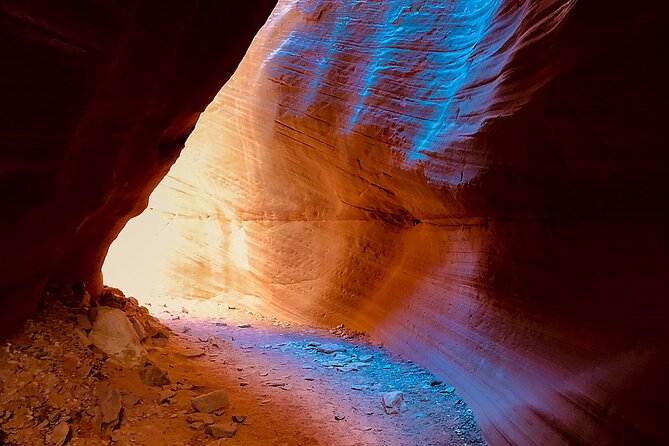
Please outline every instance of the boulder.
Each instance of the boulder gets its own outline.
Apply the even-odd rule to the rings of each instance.
[[[147,353],[141,345],[138,337],[132,325],[123,311],[114,308],[104,307],[99,307],[97,313],[97,317],[93,325],[93,328],[88,338],[92,343],[103,351],[113,359],[122,365],[130,367],[138,366],[144,363]]]

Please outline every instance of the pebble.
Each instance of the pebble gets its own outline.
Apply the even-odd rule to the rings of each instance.
[[[47,445],[52,446],[62,446],[66,442],[68,437],[70,433],[70,425],[66,422],[61,422],[54,428],[52,432],[47,435],[46,439]]]
[[[396,414],[400,413],[403,409],[404,403],[404,399],[402,391],[394,391],[392,392],[384,393],[381,398],[381,402],[386,414]]]
[[[237,430],[237,425],[231,422],[224,423],[218,423],[207,426],[206,433],[207,433],[216,439],[225,438],[232,438],[235,434]]]
[[[202,425],[209,425],[214,424],[215,420],[212,415],[199,413],[193,413],[195,414],[190,414],[186,417],[186,421],[190,424],[197,423],[202,423]]]
[[[238,324],[237,327],[240,328],[250,328],[251,326],[251,324],[249,323],[241,323],[243,324]]]
[[[195,397],[191,401],[192,405],[198,412],[211,413],[220,409],[227,408],[230,404],[228,394],[223,390],[217,390],[201,396]]]
[[[104,428],[108,427],[114,429],[120,424],[120,414],[122,406],[121,397],[120,393],[115,390],[108,390],[108,391],[101,401],[100,407],[102,416],[102,427]]]
[[[144,384],[150,387],[159,387],[171,384],[171,380],[170,380],[165,372],[158,367],[152,364],[147,364],[139,371],[139,375],[141,379]]]
[[[176,392],[170,389],[166,389],[168,390],[163,390],[159,395],[158,402],[161,403],[167,402],[176,395]]]
[[[343,346],[338,344],[325,344],[323,345],[322,345],[317,348],[317,352],[328,354],[336,353],[338,352],[342,352],[340,353],[346,352],[346,347]]]
[[[242,423],[246,420],[247,416],[243,415],[233,415],[232,418],[233,421],[237,423]]]

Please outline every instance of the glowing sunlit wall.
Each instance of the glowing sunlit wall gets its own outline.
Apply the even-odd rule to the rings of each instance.
[[[488,120],[519,108],[546,79],[540,79],[510,96],[500,87],[507,74],[504,70],[516,51],[537,37],[534,31],[550,32],[574,4],[570,0],[551,13],[533,9],[534,32],[517,33],[532,2],[505,3],[501,0],[316,2],[304,0],[282,0],[260,32],[238,70],[201,117],[179,160],[152,196],[148,210],[129,224],[112,246],[103,271],[106,282],[139,296],[211,297],[231,290],[263,296],[289,293],[294,314],[326,312],[318,300],[355,299],[372,292],[388,273],[369,274],[401,253],[401,240],[407,233],[379,235],[375,219],[388,214],[403,225],[457,214],[459,209],[446,206],[434,186],[468,183],[486,168],[484,162],[459,162],[457,147]],[[367,237],[379,264],[350,266],[351,244]],[[331,285],[359,275],[366,276],[369,283]]]

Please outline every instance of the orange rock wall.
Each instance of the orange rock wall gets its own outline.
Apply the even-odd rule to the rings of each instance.
[[[658,444],[669,441],[662,409],[667,392],[667,295],[663,277],[669,262],[668,206],[663,196],[669,163],[662,131],[667,90],[661,75],[668,51],[662,43],[667,7],[656,1],[633,5],[598,1],[415,1],[317,2],[281,0],[236,73],[201,118],[182,156],[151,198],[148,211],[130,225],[110,251],[108,280],[134,293],[237,300],[248,308],[304,322],[346,325],[371,332],[376,339],[431,368],[455,386],[472,407],[490,444]],[[135,262],[127,259],[144,246]]]
[[[0,194],[2,217],[0,224],[0,335],[33,312],[49,275],[69,283],[85,280],[94,296],[101,286],[100,269],[109,245],[129,219],[143,211],[149,195],[171,166],[204,108],[236,68],[258,28],[264,23],[275,1],[235,1],[167,2],[159,1],[121,2],[84,0],[75,2],[3,1],[0,7],[0,91],[2,95],[0,170]]]

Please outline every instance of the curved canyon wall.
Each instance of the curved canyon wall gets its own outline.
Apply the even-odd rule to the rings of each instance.
[[[166,3],[161,1],[121,2],[78,1],[74,2],[37,2],[9,0],[0,5],[0,45],[2,108],[0,131],[3,144],[0,153],[0,195],[3,219],[0,223],[0,335],[8,331],[17,322],[31,314],[37,306],[42,288],[50,276],[70,284],[84,279],[93,296],[101,289],[100,269],[109,245],[128,220],[145,209],[149,194],[173,164],[201,113],[238,65],[252,39],[275,5],[273,1],[183,1]]]
[[[490,444],[658,444],[669,441],[662,408],[667,396],[667,295],[663,277],[669,262],[668,206],[664,194],[669,165],[662,129],[666,111],[664,23],[669,11],[660,1],[634,5],[600,1],[506,0],[449,1],[327,1],[283,0],[278,5],[235,74],[200,119],[182,155],[151,198],[147,212],[131,222],[113,246],[105,268],[105,280],[136,294],[231,299],[263,313],[309,323],[346,325],[371,332],[376,339],[427,366],[457,387],[473,409]]]

